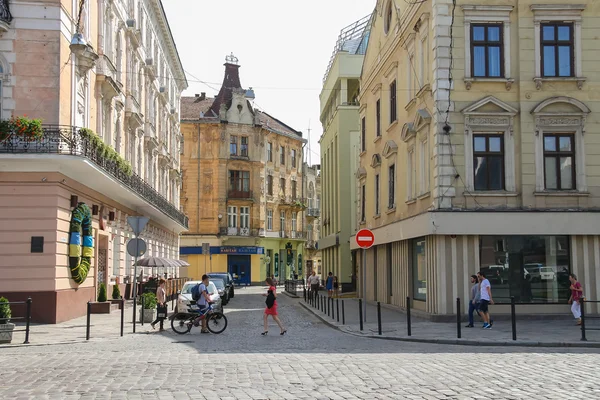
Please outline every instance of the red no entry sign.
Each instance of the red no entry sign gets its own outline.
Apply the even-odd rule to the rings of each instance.
[[[368,229],[361,229],[356,235],[356,241],[357,245],[361,248],[366,249],[370,248],[374,243],[374,235],[372,231]]]

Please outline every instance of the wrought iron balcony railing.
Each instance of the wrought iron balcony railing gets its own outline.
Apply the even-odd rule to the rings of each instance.
[[[259,236],[259,230],[255,229],[235,227],[220,227],[219,231],[220,235],[225,236],[241,236],[250,237],[250,236],[254,237]]]
[[[309,208],[306,210],[306,214],[309,218],[310,217],[318,218],[320,215],[320,210],[317,208]]]
[[[7,22],[5,23],[9,23],[11,22],[13,18],[9,7],[9,0],[0,0],[0,21]]]
[[[253,199],[253,195],[252,191],[228,190],[228,198],[231,199]]]
[[[56,126],[44,125],[42,137],[31,141],[13,133],[9,133],[0,143],[0,153],[22,154],[52,154],[85,157],[113,178],[151,204],[166,215],[186,228],[190,227],[188,217],[151,186],[135,173],[129,174],[120,167],[117,162],[106,157],[92,140],[80,133],[78,127],[68,126]]]

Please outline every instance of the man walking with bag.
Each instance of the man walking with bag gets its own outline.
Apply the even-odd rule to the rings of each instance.
[[[481,271],[477,274],[480,284],[479,283],[480,291],[480,304],[479,308],[482,317],[484,321],[483,329],[492,329],[492,324],[489,313],[489,305],[494,303],[492,299],[491,289],[491,285],[488,279],[486,279],[485,274]]]
[[[474,327],[474,317],[473,315],[476,310],[479,315],[478,309],[479,311],[479,305],[481,296],[480,295],[480,291],[478,279],[477,275],[471,275],[470,281],[473,286],[471,288],[471,294],[470,298],[468,315],[469,319],[469,323],[466,327],[470,328]]]

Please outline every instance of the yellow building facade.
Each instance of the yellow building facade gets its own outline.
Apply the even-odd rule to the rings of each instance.
[[[594,23],[600,11],[591,1],[555,1],[543,3],[520,0],[465,1],[439,0],[411,3],[397,0],[379,0],[361,77],[361,156],[357,175],[360,195],[356,212],[361,227],[373,229],[376,245],[367,252],[367,276],[361,287],[368,299],[414,309],[436,319],[456,313],[456,298],[463,298],[464,313],[468,307],[469,276],[481,270],[491,281],[496,313],[506,313],[512,296],[524,312],[541,313],[568,312],[568,274],[578,274],[590,299],[600,296],[599,242],[598,231],[600,195],[597,142],[599,100],[596,95],[600,81]]]
[[[225,65],[225,76],[221,90],[216,98],[206,98],[204,94],[182,99],[182,119],[181,124],[184,141],[182,160],[183,185],[182,204],[190,220],[190,230],[181,238],[181,253],[190,264],[188,276],[196,279],[206,272],[229,272],[242,284],[260,284],[270,275],[281,281],[302,272],[304,245],[307,237],[304,221],[305,199],[303,179],[303,147],[306,142],[301,133],[266,113],[252,107],[253,91],[242,89],[236,57],[229,56]],[[209,244],[210,254],[203,251],[202,244]]]

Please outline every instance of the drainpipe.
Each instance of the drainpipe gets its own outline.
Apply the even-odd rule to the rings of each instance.
[[[200,160],[201,162],[200,153],[200,149],[201,135],[200,124],[198,124],[198,129],[197,152],[197,158],[198,156],[197,163],[197,233],[201,233],[199,232],[200,222],[200,192],[201,194],[200,185]]]

